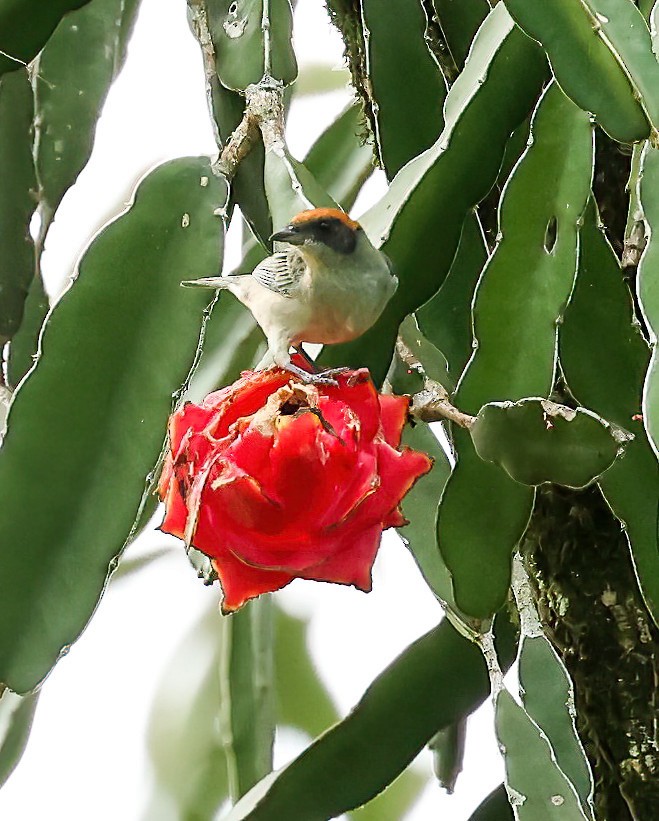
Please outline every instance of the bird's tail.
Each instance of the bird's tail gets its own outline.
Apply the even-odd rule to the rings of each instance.
[[[200,278],[195,280],[183,281],[179,284],[184,287],[195,288],[201,288],[222,289],[229,288],[231,284],[230,277],[217,276],[215,277],[210,277]]]

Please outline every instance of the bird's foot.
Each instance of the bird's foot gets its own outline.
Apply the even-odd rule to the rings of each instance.
[[[338,387],[338,382],[334,377],[350,370],[349,368],[345,367],[328,369],[317,373],[311,373],[289,362],[284,369],[299,377],[305,384],[327,385],[329,386]]]
[[[323,370],[318,372],[317,375],[328,378],[332,378],[335,376],[342,375],[351,371],[351,368],[347,366],[340,366],[342,367],[337,367]]]
[[[320,371],[316,371],[316,363],[308,355],[301,346],[294,346],[297,354],[308,364],[312,371],[308,371],[289,361],[285,366],[285,369],[294,374],[307,384],[314,384],[329,385],[334,387],[338,387],[338,382],[334,377],[350,371],[351,369],[345,366],[327,369]]]

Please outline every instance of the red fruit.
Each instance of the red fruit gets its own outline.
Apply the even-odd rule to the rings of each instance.
[[[232,612],[257,595],[282,588],[296,577],[353,585],[365,591],[371,590],[371,570],[384,528],[405,524],[398,505],[415,480],[433,465],[428,455],[399,447],[408,407],[407,398],[378,394],[366,369],[338,376],[339,387],[308,386],[280,369],[244,373],[237,383],[207,396],[199,406],[188,403],[169,418],[169,449],[158,490],[167,507],[162,529],[184,539],[211,558],[224,590],[223,612]]]

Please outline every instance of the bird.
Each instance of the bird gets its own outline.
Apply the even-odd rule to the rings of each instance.
[[[297,213],[284,228],[270,236],[277,250],[257,265],[251,273],[238,273],[183,281],[182,286],[228,289],[249,309],[266,336],[269,351],[256,366],[257,370],[277,366],[293,374],[306,383],[337,385],[334,375],[348,369],[340,368],[311,373],[295,364],[291,358],[290,349],[294,348],[313,366],[301,347],[303,343],[333,344],[350,341],[361,335],[375,323],[396,290],[398,282],[389,259],[371,243],[361,225],[338,208],[314,208]]]

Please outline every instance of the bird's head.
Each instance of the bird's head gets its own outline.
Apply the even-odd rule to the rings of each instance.
[[[283,229],[273,234],[271,241],[284,242],[298,246],[306,246],[309,251],[315,246],[320,250],[324,247],[341,254],[351,254],[355,251],[359,238],[363,233],[360,225],[341,210],[333,208],[317,208],[298,213]]]

